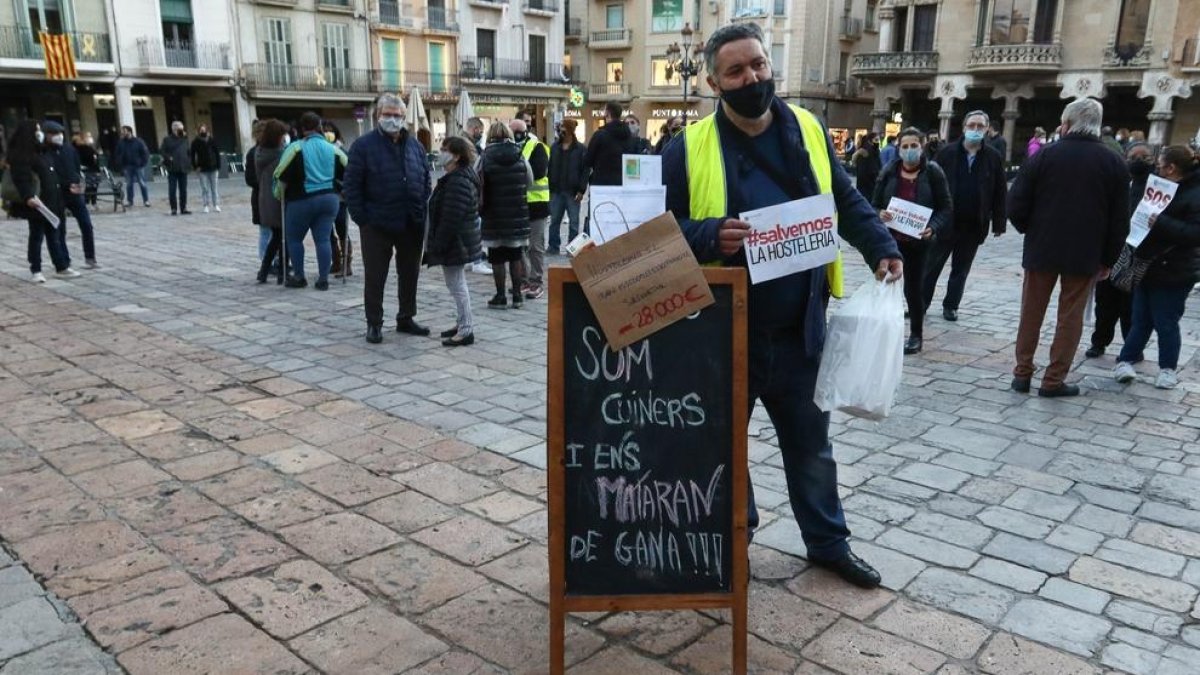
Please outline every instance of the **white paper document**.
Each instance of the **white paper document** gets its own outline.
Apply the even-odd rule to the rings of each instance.
[[[590,236],[598,246],[664,213],[666,188],[662,185],[653,187],[593,186],[590,189],[588,212],[590,219]]]
[[[839,242],[834,197],[830,194],[824,194],[742,213],[739,217],[752,225],[752,231],[744,241],[745,251],[751,282],[755,284],[811,269],[833,262],[839,250]]]
[[[1126,242],[1135,248],[1140,245],[1150,231],[1149,219],[1151,215],[1159,214],[1168,206],[1174,197],[1177,190],[1178,184],[1151,174],[1148,178],[1143,195],[1130,221],[1130,232],[1127,238]]]
[[[894,197],[892,197],[886,209],[892,214],[892,219],[886,224],[889,228],[914,238],[920,239],[932,216],[933,210],[912,202]]]
[[[662,157],[654,155],[644,155],[622,154],[622,178],[624,186],[645,186],[649,187],[662,185]]]

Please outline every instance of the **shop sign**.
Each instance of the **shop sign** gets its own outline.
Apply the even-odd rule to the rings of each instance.
[[[568,101],[571,108],[582,108],[586,103],[586,95],[584,91],[577,87],[571,87]]]
[[[591,117],[594,118],[600,119],[605,117],[606,113],[605,109],[603,107],[591,110]],[[632,110],[625,108],[622,112],[622,118],[633,114]]]
[[[701,113],[695,108],[680,109],[670,108],[656,108],[651,110],[650,117],[658,119],[669,119],[673,117],[680,116],[687,118],[699,118]]]
[[[95,107],[101,109],[115,109],[115,95],[101,94],[97,94],[93,96]],[[151,105],[150,98],[146,96],[131,96],[132,106],[135,109],[150,109]]]
[[[566,118],[582,119],[583,115],[582,111],[573,109],[568,109],[563,112],[563,117]]]

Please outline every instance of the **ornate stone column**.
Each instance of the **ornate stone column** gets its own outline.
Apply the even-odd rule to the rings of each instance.
[[[1015,123],[1019,116],[1019,110],[1013,109],[1009,110],[1006,103],[1006,109],[1002,112],[1003,126],[1003,136],[1006,142],[1006,156],[1003,158],[1006,163],[1011,162],[1015,138]],[[1015,108],[1019,99],[1012,97],[1012,104]]]
[[[1174,111],[1150,112],[1147,117],[1150,123],[1147,139],[1148,144],[1154,147],[1160,147],[1166,144],[1170,128],[1170,123],[1174,116]]]
[[[137,130],[135,125],[131,91],[133,82],[125,78],[118,78],[114,83],[115,100],[118,122],[119,126],[130,126]]]

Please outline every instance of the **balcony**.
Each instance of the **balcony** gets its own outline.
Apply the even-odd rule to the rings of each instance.
[[[632,38],[632,30],[627,28],[622,28],[599,31],[592,31],[590,35],[588,46],[594,49],[626,49],[631,46]]]
[[[866,53],[854,55],[850,69],[851,74],[856,77],[881,80],[920,77],[928,77],[936,75],[938,66],[938,52],[882,52],[880,53]]]
[[[424,71],[374,70],[372,76],[374,90],[378,92],[395,92],[407,97],[413,87],[418,87],[423,100],[448,102],[457,100],[461,87],[458,73],[436,73]]]
[[[565,41],[577,43],[581,41],[583,33],[582,28],[582,20],[579,18],[570,18],[565,29]]]
[[[228,43],[202,42],[198,43],[176,42],[164,42],[159,38],[138,38],[137,47],[139,65],[144,69],[190,69],[230,71],[231,67],[229,55],[230,47]]]
[[[1185,40],[1179,61],[1183,72],[1188,72],[1193,73],[1200,72],[1200,39],[1194,38]]]
[[[974,72],[1014,73],[1057,72],[1062,68],[1062,44],[1015,44],[1013,45],[994,45],[974,48],[967,62],[967,70]]]
[[[558,0],[524,0],[524,10],[528,13],[552,15],[557,13],[559,9]]]
[[[631,88],[630,83],[624,82],[607,82],[605,83],[594,83],[589,86],[589,99],[597,102],[616,101],[624,101],[631,100]]]
[[[404,16],[399,0],[380,0],[378,21],[383,27],[404,28],[412,28],[416,25],[412,18]]]
[[[317,0],[316,5],[319,10],[335,11],[339,12],[352,13],[354,9],[352,0]]]
[[[768,6],[766,0],[737,0],[734,5],[732,16],[733,21],[750,20],[765,18],[769,16]]]
[[[480,7],[498,9],[502,10],[509,5],[509,0],[467,0],[471,5]]]
[[[364,69],[332,69],[319,66],[305,66],[286,64],[252,63],[243,66],[248,89],[253,96],[266,92],[285,92],[299,94],[323,93],[340,94],[369,94],[373,92],[373,82],[372,71]]]
[[[839,29],[839,40],[852,42],[860,39],[863,31],[863,23],[861,19],[853,18],[849,16],[844,16],[840,18]]]
[[[15,26],[0,26],[0,58],[30,59],[41,61],[45,59],[37,33],[29,29]],[[76,63],[112,63],[108,34],[100,32],[76,32],[68,32]]]
[[[460,28],[457,17],[457,13],[453,10],[447,9],[443,7],[427,7],[426,14],[426,30],[433,31],[455,33],[459,32]]]
[[[490,57],[478,57],[464,56],[460,63],[460,75],[463,80],[517,82],[535,84],[553,84],[562,85],[579,81],[579,72],[577,67],[569,66],[559,63],[544,63],[540,64],[514,59],[497,59]]]
[[[1150,67],[1153,51],[1151,45],[1144,45],[1139,48],[1135,45],[1129,45],[1124,47],[1110,47],[1105,49],[1102,58],[1102,68],[1107,69],[1146,69]]]

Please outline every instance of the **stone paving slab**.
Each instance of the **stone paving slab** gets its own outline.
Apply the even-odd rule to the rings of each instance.
[[[531,302],[521,311],[478,311],[480,342],[449,354],[437,342],[389,333],[378,348],[361,342],[360,275],[321,294],[252,284],[253,250],[244,204],[235,193],[225,214],[172,221],[147,215],[99,216],[101,271],[35,288],[21,281],[21,228],[2,231],[0,311],[0,533],[42,594],[10,604],[31,618],[72,615],[43,588],[63,593],[88,628],[35,634],[2,672],[81,645],[132,672],[229,671],[229,653],[209,646],[227,640],[247,671],[296,672],[378,668],[383,660],[417,672],[538,672],[545,657],[544,506],[545,303]],[[1200,568],[1192,562],[1200,526],[1200,388],[1191,377],[1200,332],[1194,309],[1184,322],[1183,386],[1173,391],[1110,386],[1111,357],[1076,365],[1087,395],[1068,402],[1017,395],[1006,389],[1019,287],[1019,239],[1008,237],[983,249],[957,325],[930,318],[924,355],[908,360],[894,415],[879,425],[835,414],[832,430],[855,550],[881,567],[888,590],[863,595],[809,568],[781,486],[775,433],[761,408],[751,418],[752,474],[761,487],[764,525],[752,547],[751,666],[761,672],[1099,672],[1188,672],[1197,661]],[[729,632],[711,613],[678,613],[657,632],[627,616],[573,617],[569,658],[584,673],[628,669],[724,672]],[[420,290],[423,322],[452,321],[453,305],[440,282],[426,274]],[[151,637],[104,629],[125,611],[156,627]],[[368,623],[395,626],[349,645],[346,636]],[[396,649],[396,634],[415,644],[411,664]],[[185,226],[186,236],[147,236],[148,230]],[[473,276],[474,297],[487,298],[489,279]],[[161,611],[187,598],[187,612]],[[513,619],[496,632],[496,612]],[[24,578],[12,594],[33,591]]]

